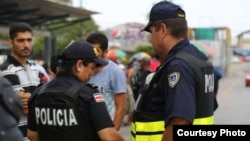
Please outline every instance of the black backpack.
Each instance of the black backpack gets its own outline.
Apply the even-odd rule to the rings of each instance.
[[[19,141],[23,140],[23,138],[22,134],[17,126],[21,116],[22,110],[22,105],[20,97],[17,94],[14,90],[10,82],[6,79],[2,77],[0,77],[0,113],[1,117],[0,124],[0,130],[1,134],[0,135],[0,140],[3,141],[8,141],[12,140]]]

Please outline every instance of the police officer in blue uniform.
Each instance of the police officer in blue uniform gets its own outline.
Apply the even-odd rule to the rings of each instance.
[[[187,37],[187,29],[188,31],[185,12],[179,6],[167,1],[161,1],[153,6],[150,12],[150,20],[147,26],[143,30],[151,33],[151,39],[154,52],[161,58],[161,65],[158,69],[147,87],[143,91],[137,101],[137,105],[134,113],[132,127],[132,141],[173,141],[173,125],[207,124],[210,125],[214,123],[213,117],[213,113],[215,109],[214,104],[215,97],[214,94],[214,80],[213,67],[206,56],[190,43]]]
[[[90,141],[110,140],[123,141],[122,137],[118,133],[115,129],[112,121],[108,113],[103,96],[97,89],[95,85],[87,83],[93,74],[96,65],[106,65],[107,62],[98,57],[98,53],[92,45],[84,41],[75,41],[67,46],[58,60],[60,63],[58,73],[55,79],[38,88],[33,94],[29,102],[28,128],[28,136],[31,141],[39,140],[42,141],[56,141],[54,140],[67,141],[71,140],[73,141],[92,140]]]

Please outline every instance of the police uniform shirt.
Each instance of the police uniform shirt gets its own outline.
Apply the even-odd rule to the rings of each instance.
[[[196,84],[199,78],[195,71],[188,63],[181,59],[176,58],[166,65],[164,70],[156,84],[154,84],[152,89],[147,95],[142,105],[142,110],[150,112],[155,112],[161,110],[159,109],[164,109],[164,119],[166,123],[173,117],[180,117],[187,120],[192,123],[195,116],[196,106],[195,96],[195,92]],[[189,43],[188,39],[185,39],[175,45],[164,60],[165,61],[179,51],[183,50],[184,51],[192,54],[202,59],[207,60],[206,56],[202,53],[195,47]]]
[[[92,90],[94,89],[88,86],[89,88],[88,90],[84,90],[90,92],[88,93],[83,93],[80,91],[82,90],[78,91],[78,109],[80,113],[80,114],[85,122],[90,124],[90,126],[94,127],[95,130],[98,131],[104,128],[111,127],[115,126],[114,125],[110,117],[106,108],[105,101],[101,99],[96,99],[93,94],[94,93],[98,93],[98,89]],[[58,77],[50,82],[49,81],[48,87],[66,87],[70,88],[72,84],[72,81],[79,81],[75,76],[63,74],[64,73],[60,73],[56,76]],[[40,89],[38,88],[33,94],[30,100],[29,101],[29,105],[28,124],[28,128],[33,131],[37,131],[36,120],[34,108],[34,103],[35,96]]]

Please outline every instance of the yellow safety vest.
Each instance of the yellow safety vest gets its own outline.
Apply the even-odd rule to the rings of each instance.
[[[138,121],[134,121],[132,122],[131,131],[132,137],[131,135],[131,140],[134,141],[161,141],[163,134],[163,133],[165,130],[165,123],[162,119],[162,121],[143,121],[145,122]],[[193,125],[213,125],[214,123],[214,117],[212,114],[212,116],[201,118],[195,118],[193,122]]]

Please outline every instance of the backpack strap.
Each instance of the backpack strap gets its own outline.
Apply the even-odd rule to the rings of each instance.
[[[74,101],[76,101],[77,97],[77,92],[86,85],[83,83],[77,82],[79,83],[76,83],[68,89],[66,94],[72,97],[73,97]]]
[[[44,83],[41,87],[38,93],[38,95],[39,95],[44,92],[45,92],[45,91],[47,87],[48,83]]]

